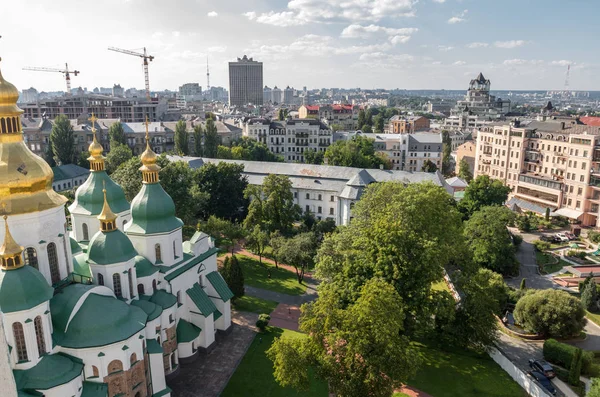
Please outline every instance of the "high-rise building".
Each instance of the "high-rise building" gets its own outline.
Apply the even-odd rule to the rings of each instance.
[[[276,86],[275,86],[272,91],[272,102],[276,104],[279,104],[283,103],[283,91],[279,88]]]
[[[124,88],[119,85],[121,84],[115,84],[112,89],[112,96],[117,97],[121,97],[121,98],[125,96],[125,92]]]
[[[243,106],[248,104],[263,105],[263,64],[244,55],[243,58],[238,58],[236,62],[229,62],[229,73],[230,91],[229,102],[231,106]]]
[[[20,98],[19,103],[35,103],[39,99],[39,95],[37,90],[35,88],[31,87],[31,88],[23,90],[21,95]]]

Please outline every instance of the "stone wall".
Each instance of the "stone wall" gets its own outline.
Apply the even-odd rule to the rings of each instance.
[[[176,330],[176,326],[173,326],[165,331],[167,339],[162,345],[164,354],[163,359],[164,364],[165,374],[172,372],[170,360],[171,355],[177,348]]]
[[[141,360],[131,365],[131,368],[127,371],[118,370],[118,368],[109,368],[109,370],[114,370],[116,371],[107,376],[103,380],[103,382],[108,384],[108,391],[109,396],[119,395],[125,397],[147,397],[148,395],[146,378],[145,373],[145,360]]]

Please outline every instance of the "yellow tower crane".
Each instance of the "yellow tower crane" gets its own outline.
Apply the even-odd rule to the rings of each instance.
[[[76,77],[80,72],[76,70],[70,71],[66,62],[65,64],[65,68],[63,69],[52,68],[40,67],[26,67],[22,70],[34,71],[53,72],[63,73],[65,77],[67,89],[66,95],[71,95],[71,80],[70,75],[72,74]]]
[[[113,47],[109,47],[108,50],[109,50],[126,54],[136,56],[143,58],[143,67],[145,78],[145,82],[146,96],[149,101],[151,99],[150,95],[149,78],[148,66],[148,62],[153,60],[155,56],[148,55],[145,46],[143,49],[143,53],[139,53],[132,51]]]

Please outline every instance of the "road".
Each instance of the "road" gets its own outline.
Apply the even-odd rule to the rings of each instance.
[[[507,284],[515,288],[519,288],[522,279],[526,278],[526,284],[528,288],[539,289],[557,288],[558,286],[552,282],[549,276],[539,275],[535,257],[535,250],[532,241],[539,239],[539,235],[532,233],[521,233],[523,240],[518,249],[516,255],[517,259],[521,265],[519,276],[507,280]],[[517,231],[511,231],[514,233]]]

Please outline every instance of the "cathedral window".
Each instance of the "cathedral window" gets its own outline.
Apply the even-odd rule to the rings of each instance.
[[[39,356],[41,356],[45,354],[46,353],[45,340],[44,336],[42,320],[41,316],[37,316],[34,321],[34,324],[37,342]]]
[[[96,366],[92,366],[93,377],[99,377],[99,371],[97,367]]]
[[[58,258],[57,251],[55,243],[49,243],[47,247],[47,251],[49,263],[51,279],[52,284],[57,284],[60,280],[60,275],[58,263]]]
[[[20,322],[14,322],[12,328],[13,326],[13,334],[15,342],[15,346],[17,351],[18,362],[28,361],[27,349],[25,341],[23,327]]]
[[[180,306],[182,304],[181,299],[181,291],[178,291],[177,294],[177,301]]]
[[[132,272],[131,268],[128,272],[128,277],[129,289],[130,299],[134,297],[133,278]]]
[[[36,249],[32,247],[28,247],[25,251],[24,256],[25,264],[34,267],[34,268],[39,270],[38,266],[37,253]]]
[[[173,241],[173,253],[174,259],[177,259],[176,250],[176,243],[177,242]]]
[[[104,285],[104,278],[102,274],[98,273],[98,285]]]
[[[133,365],[137,360],[137,358],[136,353],[132,353],[130,357],[130,365]]]
[[[114,360],[110,362],[107,369],[108,369],[108,374],[110,374],[124,370],[123,369],[123,365],[120,360]]]
[[[89,241],[89,234],[88,227],[86,223],[84,223],[82,224],[83,240],[85,241]]]
[[[155,250],[156,262],[162,262],[162,260],[161,249],[160,244],[155,244]]]
[[[153,291],[156,291],[157,287],[156,279],[155,281],[154,279],[152,283]]]
[[[140,285],[139,283],[137,287],[138,291],[139,296],[140,295],[144,295],[144,285],[140,283]]]
[[[122,292],[120,276],[118,273],[114,273],[113,276],[113,289],[115,294],[117,298],[122,298]]]

